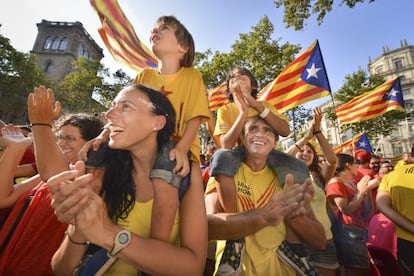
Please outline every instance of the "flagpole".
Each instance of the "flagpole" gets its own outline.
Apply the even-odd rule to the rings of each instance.
[[[342,139],[339,126],[338,124],[338,120],[337,118],[334,122],[335,132],[340,143],[338,144],[342,145],[343,142]],[[330,95],[332,102],[334,110],[335,112],[336,107],[335,102],[333,96],[332,90],[329,82],[329,78],[327,77],[327,82],[329,89],[330,93],[331,91]],[[323,68],[326,68],[323,57],[321,54],[321,62],[323,66]],[[319,49],[321,49],[319,43],[318,39],[316,42]],[[341,150],[342,152],[342,148],[341,146]],[[327,75],[327,72],[325,72],[326,74]],[[339,130],[339,134],[338,132]]]

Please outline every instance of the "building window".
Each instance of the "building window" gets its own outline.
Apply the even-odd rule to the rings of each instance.
[[[49,59],[46,63],[45,69],[44,70],[46,74],[50,72],[50,69],[52,65],[52,61],[50,60]]]
[[[59,38],[55,38],[52,45],[52,50],[57,50],[59,48],[60,40]]]
[[[402,59],[398,59],[394,61],[395,69],[402,69],[403,66]]]
[[[412,99],[408,99],[404,100],[404,106],[406,110],[408,110],[414,107],[414,104]]]
[[[411,94],[410,93],[410,89],[402,89],[403,96],[404,98],[410,96]]]
[[[67,38],[63,38],[60,43],[59,48],[59,50],[65,50],[67,46]]]
[[[375,73],[377,74],[381,74],[383,71],[383,66],[382,65],[377,67],[376,66]]]
[[[51,37],[47,37],[44,44],[43,49],[50,49],[52,44],[52,39]]]
[[[91,56],[88,50],[89,49],[87,49],[82,45],[80,45],[78,49],[78,56],[82,56],[88,58],[88,59],[92,57]]]

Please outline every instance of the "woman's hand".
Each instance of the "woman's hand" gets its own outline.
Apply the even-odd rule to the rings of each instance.
[[[55,210],[55,214],[59,221],[70,224],[75,224],[75,217],[86,205],[90,192],[94,193],[88,183],[92,181],[92,174],[84,174],[85,170],[84,162],[78,161],[73,170],[63,172],[50,178],[47,183],[52,199],[51,205]]]
[[[357,188],[360,194],[365,195],[368,190],[369,185],[370,177],[369,175],[364,175],[361,179],[357,184]]]
[[[87,159],[88,151],[91,149],[95,151],[98,151],[101,145],[107,142],[109,138],[109,129],[105,128],[104,128],[102,132],[96,137],[91,140],[88,141],[83,145],[78,154],[78,159],[81,160],[86,161]]]
[[[60,113],[62,108],[60,102],[55,100],[53,91],[49,87],[47,90],[45,86],[40,86],[36,88],[35,87],[33,92],[29,94],[28,99],[28,111],[29,121],[32,123],[37,123],[50,124],[54,120],[55,120]]]

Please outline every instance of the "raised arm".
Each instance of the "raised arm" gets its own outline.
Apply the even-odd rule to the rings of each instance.
[[[56,119],[61,110],[61,106],[59,102],[55,100],[53,92],[50,88],[48,89],[44,86],[38,86],[28,97],[28,108],[29,118],[31,125],[35,152],[38,171],[42,179],[46,180],[53,175],[57,173],[68,169],[68,164],[58,147],[52,129],[52,121]]]
[[[18,127],[12,125],[8,125],[2,128],[2,138],[1,136],[2,143],[6,144],[6,149],[0,160],[0,208],[8,208],[12,206],[21,195],[27,192],[40,182],[40,178],[36,176],[23,181],[18,184],[14,184],[14,173],[25,151],[32,143],[32,139],[24,136]]]
[[[316,107],[313,112],[314,112],[313,123],[313,129],[312,129],[314,137],[318,140],[319,144],[324,155],[326,160],[322,167],[322,175],[326,183],[332,178],[335,172],[338,160],[334,151],[330,144],[329,144],[321,130],[320,125],[323,115],[321,108]]]
[[[240,138],[241,133],[245,122],[248,116],[248,106],[246,101],[244,97],[241,92],[234,92],[233,95],[234,102],[238,109],[239,113],[235,120],[226,133],[219,135],[220,139],[221,147],[227,149],[234,147],[236,143]],[[225,113],[223,114],[218,114],[218,116],[222,116],[224,120],[224,118],[230,117],[230,115]],[[220,108],[218,112],[223,113]]]

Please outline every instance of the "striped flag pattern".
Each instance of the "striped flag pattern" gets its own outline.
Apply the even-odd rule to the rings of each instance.
[[[281,72],[279,76],[272,82],[264,87],[260,93],[259,99],[271,103],[280,112],[284,112],[300,105],[306,102],[330,95],[331,90],[318,41],[317,39],[308,49],[301,54]]]
[[[356,142],[361,138],[364,133],[359,133],[361,134],[358,134],[352,138],[337,146],[333,147],[334,152],[337,154],[343,152],[343,150],[348,150],[352,151]]]
[[[216,110],[220,107],[228,103],[229,101],[226,95],[226,91],[227,87],[226,82],[223,82],[223,83],[216,87],[208,91],[208,97],[209,107],[211,111],[215,111]]]
[[[114,58],[115,60],[124,64],[134,70],[140,71],[144,68],[152,67],[157,68],[157,60],[151,50],[146,47],[139,39],[136,34],[134,29],[119,6],[117,0],[90,0],[91,4],[98,14],[101,22],[102,26],[99,30],[100,35],[107,48]]]
[[[399,78],[397,77],[382,84],[373,90],[356,97],[347,103],[341,105],[336,108],[336,114],[339,120],[343,124],[347,124],[365,121],[379,116],[391,110],[404,110],[404,102]]]

